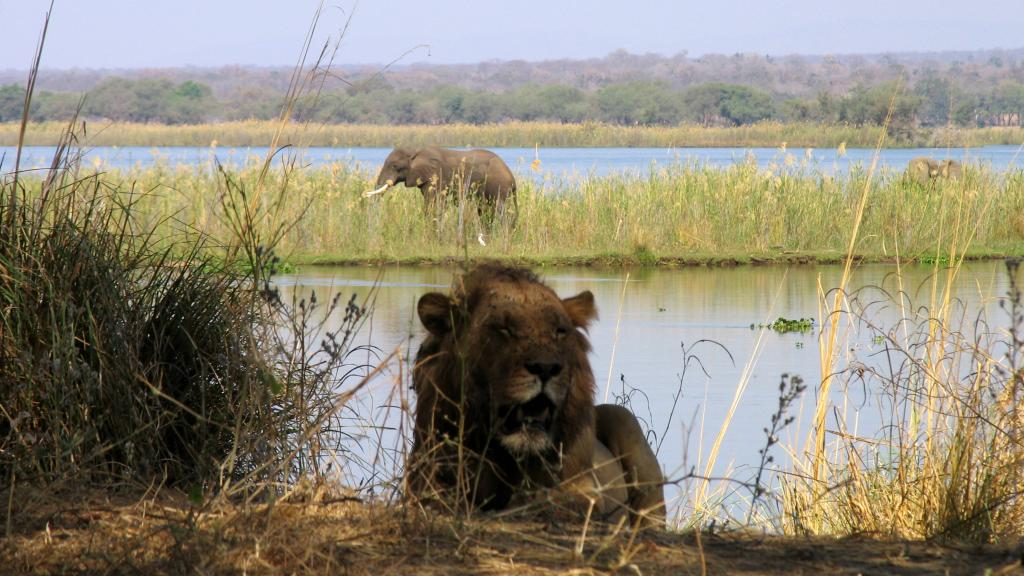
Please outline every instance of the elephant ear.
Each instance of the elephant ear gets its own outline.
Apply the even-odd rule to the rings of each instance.
[[[438,156],[427,151],[422,150],[410,159],[409,176],[410,186],[418,186],[427,182],[441,172],[441,161]]]

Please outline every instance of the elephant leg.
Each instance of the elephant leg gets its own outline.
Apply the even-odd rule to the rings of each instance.
[[[421,190],[423,198],[423,211],[424,217],[428,219],[433,225],[436,234],[440,233],[441,220],[440,222],[441,211],[439,207],[440,203],[436,188],[430,181],[421,185]]]
[[[423,212],[425,216],[433,216],[433,212],[432,208],[434,204],[434,191],[430,185],[425,185],[421,187],[423,203]]]
[[[507,189],[506,195],[502,199],[502,214],[509,224],[510,228],[515,228],[518,221],[519,208],[515,188]]]
[[[508,223],[509,226],[514,227],[516,223],[516,211],[513,209],[515,202],[514,196],[510,195],[507,190],[497,187],[488,195],[487,202],[492,214],[492,220],[496,218],[500,223]]]
[[[478,216],[482,225],[489,231],[493,229],[493,225],[496,212],[495,205],[491,200],[490,195],[486,189],[481,188],[480,192],[474,195],[476,200]]]
[[[478,209],[482,220],[489,229],[493,229],[495,220],[503,221],[505,217],[505,213],[507,206],[506,199],[507,195],[500,184],[497,184],[494,179],[484,183],[477,195],[478,201]]]

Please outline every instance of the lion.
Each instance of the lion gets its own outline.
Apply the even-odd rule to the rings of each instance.
[[[413,445],[407,465],[407,492],[414,499],[465,502],[475,509],[500,509],[540,491],[569,496],[568,500],[611,522],[627,513],[636,526],[665,524],[664,477],[636,417],[623,406],[594,404],[595,382],[587,357],[591,347],[584,332],[597,314],[593,294],[589,290],[562,300],[530,270],[483,262],[457,279],[451,295],[434,292],[421,296],[416,310],[427,333],[417,353],[413,374],[413,387],[417,397],[413,425]]]

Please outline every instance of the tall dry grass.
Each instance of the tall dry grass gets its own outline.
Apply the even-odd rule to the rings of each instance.
[[[1022,423],[1018,406],[1023,385],[1020,354],[1024,353],[1020,260],[1008,259],[1009,293],[982,311],[968,310],[956,301],[948,300],[940,287],[935,306],[925,303],[918,305],[903,291],[880,303],[902,308],[905,313],[897,326],[878,325],[866,310],[879,305],[878,297],[847,293],[839,330],[860,332],[877,342],[876,362],[854,358],[835,367],[832,378],[844,389],[869,389],[883,426],[880,430],[860,430],[843,399],[824,400],[828,416],[822,445],[812,441],[803,449],[789,447],[796,466],[782,477],[782,503],[778,526],[790,534],[870,534],[887,538],[938,539],[984,543],[1012,541],[1020,535],[1024,512],[1021,499]],[[957,273],[955,267],[935,269],[941,284]]]
[[[826,125],[795,123],[764,122],[736,127],[705,127],[697,125],[661,126],[627,126],[590,122],[575,124],[512,121],[496,124],[394,125],[287,125],[283,133],[285,143],[298,146],[365,147],[422,146],[427,145],[497,147],[776,147],[785,143],[792,147],[870,147],[876,143],[881,130],[879,126]],[[280,126],[277,122],[252,120],[195,125],[172,125],[95,122],[90,142],[94,146],[208,146],[213,142],[226,146],[268,146]],[[969,147],[1018,143],[1024,139],[1024,130],[1015,127],[951,128],[920,129],[905,145],[936,147]],[[32,145],[52,145],[58,141],[61,123],[46,122],[31,125],[25,143]],[[0,122],[0,145],[13,145],[17,140],[18,125]]]
[[[0,398],[0,474],[12,482],[123,481],[154,479],[203,490],[239,488],[263,490],[296,479],[321,464],[322,456],[314,445],[334,431],[336,413],[345,400],[345,380],[335,371],[346,362],[351,332],[365,313],[360,304],[326,296],[323,302],[282,302],[268,280],[277,261],[272,252],[274,237],[256,229],[271,216],[261,206],[250,213],[251,189],[226,180],[214,217],[221,221],[227,235],[216,240],[166,216],[149,219],[140,217],[149,194],[130,182],[113,182],[98,174],[81,176],[70,145],[42,180],[6,175],[0,188],[0,306],[4,311],[0,325]],[[309,350],[307,341],[288,334],[309,334],[306,316],[317,308],[348,307],[347,328],[325,338],[322,348]]]
[[[897,266],[898,292],[873,302],[849,291],[846,281],[874,192],[866,183],[861,193],[840,286],[821,293],[820,378],[812,428],[804,448],[789,447],[794,469],[783,475],[779,526],[786,532],[801,534],[870,534],[889,538],[934,539],[990,543],[1019,537],[1024,514],[1020,480],[1024,454],[1022,421],[1017,406],[1021,391],[1024,317],[1018,258],[1007,259],[1008,293],[998,304],[1004,315],[989,309],[969,310],[951,298],[951,288],[970,246],[977,241],[997,200],[990,196],[971,208],[971,180],[953,183],[939,194],[932,249],[935,266],[925,303],[914,305]],[[852,386],[869,390],[878,406],[882,427],[877,431],[860,431],[856,419],[849,421],[847,393]],[[839,350],[856,350],[850,339],[863,332],[881,346],[882,363],[862,361]],[[898,309],[900,318],[895,327],[875,324],[869,310],[879,305]],[[894,234],[891,240],[898,257],[907,246]],[[830,388],[841,385],[845,391],[837,401]]]
[[[84,126],[74,120],[62,130],[52,165],[37,174],[20,172],[21,145],[16,151],[12,169],[0,177],[0,476],[14,490],[18,484],[57,487],[96,484],[173,485],[201,501],[209,494],[277,495],[326,464],[342,423],[340,413],[369,370],[351,363],[352,336],[368,312],[362,303],[329,296],[284,302],[270,280],[279,261],[273,250],[291,224],[281,212],[283,188],[268,187],[255,168],[254,178],[241,183],[226,173],[214,174],[218,194],[204,207],[218,224],[216,237],[181,220],[173,210],[158,214],[151,209],[158,200],[152,186],[81,167],[79,147]],[[341,327],[328,333],[309,318],[342,309]],[[38,71],[42,40],[32,74]],[[29,82],[25,110],[33,97]],[[14,503],[8,503],[8,530]],[[297,71],[297,85],[307,82]]]
[[[625,126],[591,122],[576,124],[513,121],[497,124],[393,125],[286,125],[283,142],[299,146],[364,147],[422,146],[427,145],[499,147],[776,147],[786,143],[792,147],[864,147],[873,145],[880,131],[878,126],[823,125],[800,123],[765,122],[735,127],[704,127],[696,125],[664,126]],[[89,144],[96,146],[208,146],[213,142],[226,146],[268,146],[280,124],[270,121],[243,121],[196,125],[169,125],[122,123],[108,124],[94,122]],[[935,146],[973,146],[1014,143],[1021,141],[1021,130],[1013,128],[987,128],[923,131],[913,144]],[[54,122],[32,124],[25,141],[30,145],[53,145],[58,140],[62,124]],[[17,140],[18,125],[0,123],[0,145],[14,145]]]

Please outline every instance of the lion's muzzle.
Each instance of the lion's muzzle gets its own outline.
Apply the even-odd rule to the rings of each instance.
[[[525,403],[502,407],[499,411],[500,423],[498,430],[501,444],[513,454],[522,455],[532,453],[540,453],[551,447],[551,430],[553,426],[556,412],[556,406],[546,394],[540,393]]]
[[[504,418],[500,429],[503,434],[511,434],[527,429],[547,432],[553,422],[555,410],[555,404],[544,394],[537,394],[533,399],[525,403],[507,407],[502,410]]]

